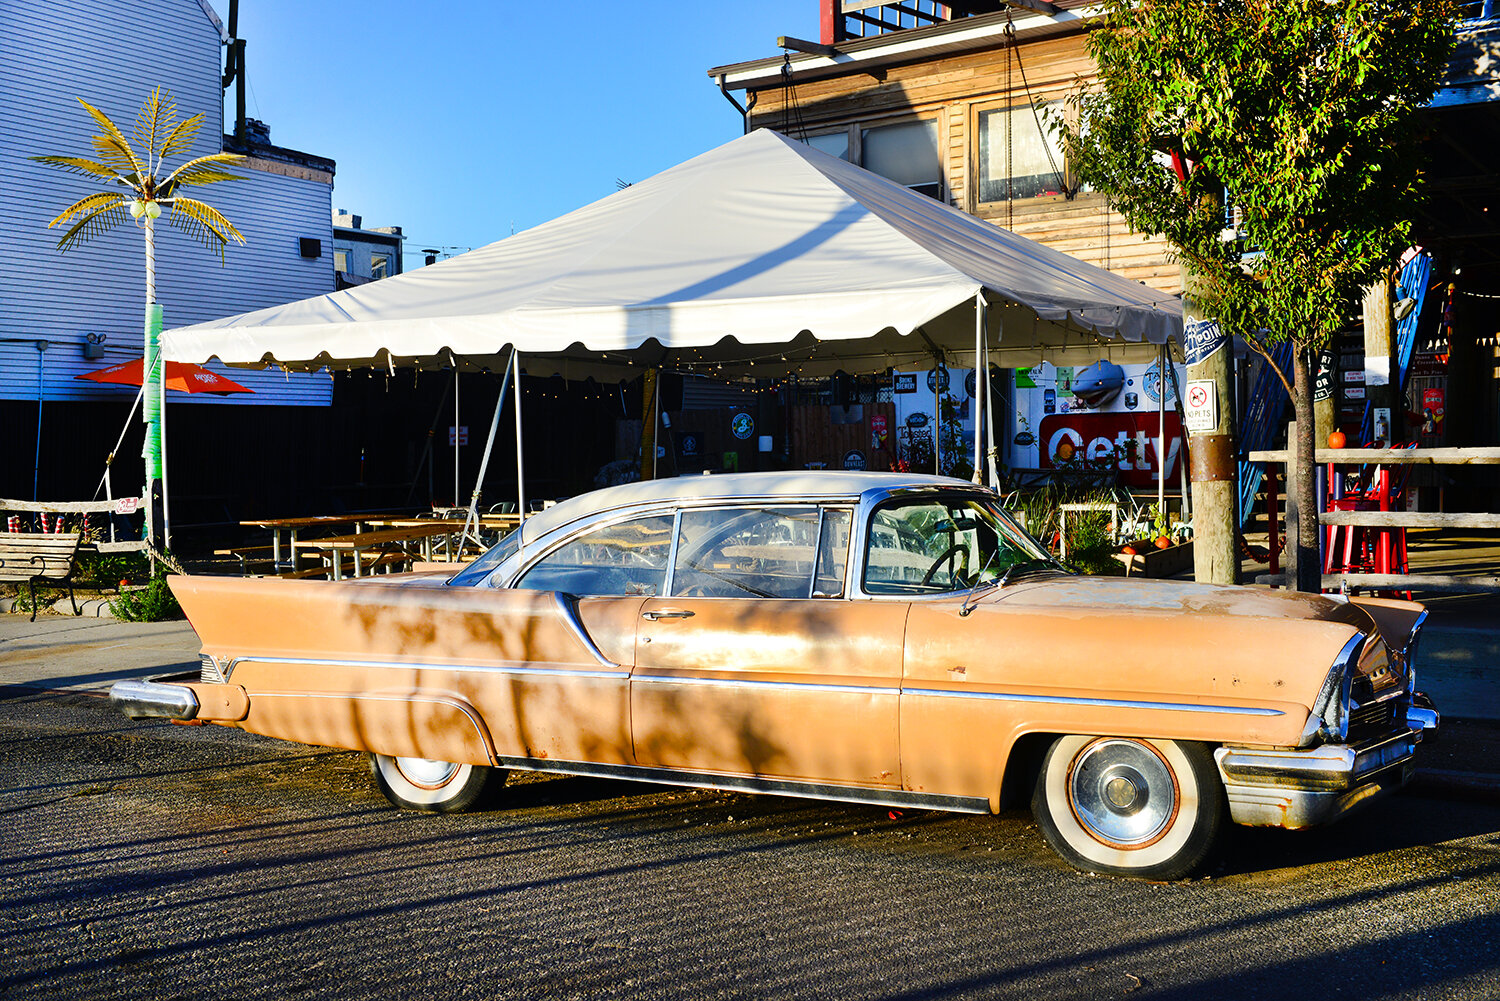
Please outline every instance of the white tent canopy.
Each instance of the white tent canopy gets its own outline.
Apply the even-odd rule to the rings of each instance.
[[[461,365],[499,369],[513,346],[531,374],[622,377],[636,364],[723,376],[853,373],[928,366],[938,354],[950,365],[971,364],[977,355],[975,302],[984,297],[989,358],[1002,366],[1150,359],[1182,325],[1178,299],[1064,255],[769,130],[751,133],[539,227],[419,270],[339,292],[170,331],[161,340],[170,360],[303,368]]]

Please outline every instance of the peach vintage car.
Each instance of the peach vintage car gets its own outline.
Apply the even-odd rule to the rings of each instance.
[[[988,813],[1028,800],[1047,841],[1071,865],[1098,872],[1178,879],[1203,865],[1227,822],[1297,828],[1328,822],[1409,780],[1417,745],[1439,716],[1415,687],[1413,654],[1425,611],[1413,602],[1290,594],[1174,581],[1080,577],[1067,572],[1007,514],[992,491],[947,478],[834,472],[723,475],[638,483],[598,491],[556,504],[451,578],[409,575],[341,582],[177,576],[172,585],[203,643],[201,676],[116,684],[111,697],[127,714],[211,722],[288,740],[370,752],[376,782],[396,806],[447,812],[473,806],[512,769],[583,774],[905,807]]]

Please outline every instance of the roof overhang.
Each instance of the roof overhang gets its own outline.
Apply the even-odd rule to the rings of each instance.
[[[866,38],[840,41],[831,55],[791,54],[790,62],[798,82],[877,70],[903,63],[998,47],[1005,44],[1007,25],[1013,25],[1017,40],[1030,41],[1082,31],[1087,22],[1103,14],[1103,6],[1086,0],[1063,0],[1057,15],[1028,12],[999,12]],[[781,85],[783,58],[779,56],[715,67],[707,74],[729,90],[754,90]]]

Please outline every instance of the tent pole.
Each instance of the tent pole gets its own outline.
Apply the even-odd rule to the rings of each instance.
[[[481,497],[483,485],[507,394],[508,380],[502,377],[497,402],[492,419],[467,515],[462,538],[467,539],[472,537],[477,546],[481,544],[478,536],[479,522],[478,507]]]
[[[159,389],[160,399],[160,436],[162,523],[163,528],[162,547],[164,552],[172,550],[172,540],[170,526],[169,479],[168,460],[167,419],[166,366],[164,362],[161,366],[161,381]]]
[[[991,487],[998,493],[1000,486],[997,467],[996,453],[993,398],[993,385],[990,375],[990,366],[988,354],[988,344],[986,340],[984,355],[984,401],[987,442],[987,470]]]
[[[460,427],[459,392],[460,388],[459,379],[459,369],[455,358],[449,353],[454,366],[454,379],[453,384],[454,406],[453,443],[454,451],[454,485],[453,504],[458,505],[460,496]]]
[[[981,484],[983,480],[981,461],[981,435],[985,416],[979,405],[978,394],[981,385],[983,357],[985,353],[984,328],[984,310],[983,291],[976,292],[975,307],[975,354],[974,358],[975,396],[973,411],[974,423],[974,459],[972,467],[972,481],[976,484]]]
[[[1167,359],[1166,346],[1164,342],[1160,349],[1158,360],[1158,435],[1156,445],[1156,457],[1158,488],[1158,502],[1157,511],[1162,523],[1166,525],[1165,510],[1165,462],[1166,458],[1165,443],[1165,396],[1167,389],[1167,375],[1166,371]]]
[[[524,484],[524,469],[522,439],[522,395],[519,383],[519,351],[513,347],[511,356],[512,390],[514,398],[517,476],[518,516],[518,554],[522,553],[524,542],[524,525],[526,517],[526,498]]]

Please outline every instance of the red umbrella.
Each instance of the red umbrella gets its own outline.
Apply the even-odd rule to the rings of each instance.
[[[211,393],[222,395],[254,391],[197,364],[167,361],[165,365],[166,387],[170,389],[190,393]],[[140,386],[142,382],[143,359],[137,358],[131,361],[111,366],[94,372],[76,376],[76,379],[113,384]]]

